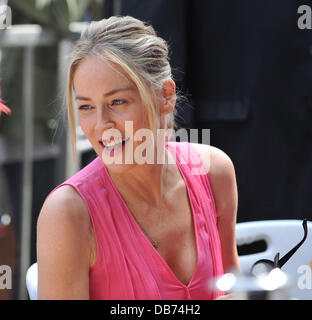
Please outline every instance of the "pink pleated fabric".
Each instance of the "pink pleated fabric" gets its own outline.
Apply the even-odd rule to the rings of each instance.
[[[208,174],[198,174],[203,167],[200,157],[190,143],[184,142],[168,142],[166,145],[171,154],[175,156],[177,165],[185,182],[192,211],[197,248],[197,265],[194,273],[188,285],[182,284],[178,279],[165,261],[155,249],[137,224],[126,204],[115,186],[105,166],[99,157],[55,189],[63,185],[71,185],[79,194],[85,202],[89,210],[95,234],[97,246],[97,259],[95,265],[89,271],[90,282],[89,283],[90,299],[99,300],[183,300],[187,299],[198,300],[208,300],[217,298],[223,292],[214,292],[210,287],[212,279],[223,274],[220,242],[216,222],[216,213],[214,199]]]

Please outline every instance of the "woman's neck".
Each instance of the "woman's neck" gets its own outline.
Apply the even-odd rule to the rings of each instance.
[[[173,166],[167,163],[163,164],[150,164],[136,165],[135,167],[123,174],[112,174],[111,177],[115,185],[124,199],[128,202],[133,203],[139,201],[150,207],[157,209],[162,208],[165,201],[166,193],[174,179],[173,172]]]
[[[111,176],[117,188],[123,197],[129,201],[142,201],[151,206],[156,208],[161,206],[162,202],[163,202],[167,171],[167,165],[159,165],[146,164],[142,165],[139,165],[131,170],[124,174],[120,174],[117,176]]]

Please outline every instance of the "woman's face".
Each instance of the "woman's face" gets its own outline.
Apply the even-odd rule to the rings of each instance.
[[[92,145],[97,154],[110,169],[119,172],[130,169],[136,162],[129,160],[133,155],[135,148],[141,143],[134,141],[133,136],[137,130],[144,128],[148,129],[148,123],[138,90],[132,81],[131,81],[120,71],[109,63],[99,59],[100,58],[90,56],[81,61],[74,74],[73,83],[76,101],[78,109],[78,118],[81,128]],[[121,163],[112,163],[115,158],[121,159]]]

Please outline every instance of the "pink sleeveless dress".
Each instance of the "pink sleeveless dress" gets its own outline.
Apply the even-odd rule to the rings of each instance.
[[[175,156],[177,165],[185,182],[192,211],[197,249],[197,263],[195,271],[188,285],[183,284],[175,275],[168,265],[146,237],[138,225],[114,184],[105,166],[99,156],[88,165],[56,188],[52,192],[63,185],[70,185],[75,189],[85,202],[89,210],[95,234],[97,247],[97,259],[95,265],[89,269],[89,287],[90,299],[99,300],[182,300],[186,299],[199,300],[208,300],[217,298],[223,292],[214,292],[210,286],[212,279],[223,274],[220,242],[216,222],[216,215],[214,199],[208,174],[198,175],[195,171],[203,167],[200,157],[190,143],[184,142],[168,142],[165,147]]]

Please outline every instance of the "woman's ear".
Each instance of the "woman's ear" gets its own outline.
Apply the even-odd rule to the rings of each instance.
[[[163,82],[162,93],[160,111],[163,115],[173,112],[176,102],[176,89],[175,82],[171,79],[169,79]]]

